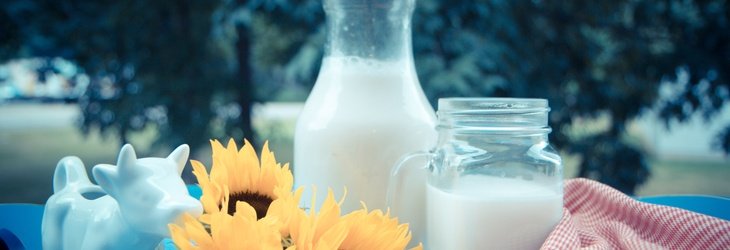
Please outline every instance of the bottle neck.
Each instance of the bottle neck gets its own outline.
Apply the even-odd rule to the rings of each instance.
[[[411,34],[411,17],[414,6],[414,0],[324,0],[324,9],[327,15],[327,22],[328,36],[325,48],[325,57],[353,57],[381,61],[412,61]]]

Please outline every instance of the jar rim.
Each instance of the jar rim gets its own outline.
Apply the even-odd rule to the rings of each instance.
[[[454,98],[440,98],[438,101],[438,112],[451,114],[464,113],[484,112],[491,113],[518,113],[541,112],[549,112],[550,108],[549,108],[547,99],[535,98],[508,98],[476,97],[458,97]]]
[[[496,133],[549,133],[550,129],[548,125],[548,114],[550,110],[547,99],[527,98],[440,98],[438,104],[438,129],[445,129],[459,132]]]
[[[546,113],[551,111],[547,99],[535,98],[515,98],[493,97],[451,97],[447,98],[440,98],[438,101],[438,114],[445,115],[474,114],[515,114],[538,113]]]
[[[327,12],[342,10],[381,10],[388,11],[396,9],[399,10],[405,10],[412,12],[415,7],[415,0],[323,0],[322,3],[324,11]]]

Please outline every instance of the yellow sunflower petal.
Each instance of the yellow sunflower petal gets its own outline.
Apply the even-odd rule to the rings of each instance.
[[[313,249],[318,250],[328,250],[337,249],[337,246],[329,244],[330,243],[326,242],[322,241],[324,242],[318,242],[318,244],[317,245],[313,247]]]
[[[257,221],[256,213],[253,207],[244,202],[236,202],[237,209],[235,215],[230,219],[231,225],[235,228],[230,228],[231,231],[235,231],[238,237],[229,238],[227,248],[232,249],[281,249],[281,236],[275,226],[275,222],[269,222],[273,219],[265,220],[261,220]]]
[[[245,202],[239,201],[237,202],[236,203],[236,211],[234,216],[246,218],[246,219],[251,220],[251,219],[256,220],[257,216],[257,214],[254,208],[249,204]]]
[[[278,168],[279,164],[277,164],[278,173],[275,176],[277,185],[285,189],[286,190],[291,191],[293,188],[293,176],[288,163],[285,163],[282,168]]]
[[[203,214],[197,219],[203,223],[210,225],[211,223],[211,214],[213,213],[206,213],[208,214]]]
[[[294,245],[301,250],[334,249],[338,249],[348,233],[349,224],[340,218],[340,204],[343,200],[339,202],[335,201],[331,188],[328,192],[327,198],[317,213],[316,208],[311,208],[312,211],[308,214],[301,210],[291,213],[291,217],[289,220],[289,231]]]
[[[211,215],[210,235],[218,247],[225,250],[226,243],[231,242],[236,235],[234,235],[235,230],[234,229],[233,221],[233,217],[224,212],[219,212]]]
[[[257,187],[259,183],[259,178],[261,170],[259,161],[255,150],[252,145],[248,140],[244,140],[244,144],[238,153],[239,166],[239,170],[247,172],[246,175],[242,176],[242,180],[246,185],[245,191],[263,191],[261,190],[255,190],[254,187]],[[235,148],[232,150],[236,150]]]
[[[289,226],[290,222],[297,212],[302,211],[299,207],[300,200],[303,190],[301,187],[292,194],[278,198],[271,203],[266,213],[266,217],[263,219],[270,218],[277,218],[277,227],[279,228],[281,235],[286,236],[290,234],[289,230]],[[281,191],[278,188],[277,191]]]
[[[306,243],[311,243],[311,237],[309,237],[310,227],[309,219],[308,215],[304,213],[305,212],[300,210],[294,212],[291,217],[289,223],[289,227],[290,235],[294,242],[295,246],[300,246],[299,248],[305,250],[309,248],[304,247]]]
[[[318,250],[319,248],[319,244],[323,244],[327,246],[332,246],[339,249],[339,247],[344,240],[348,234],[348,225],[346,221],[340,221],[334,225],[322,234],[321,238],[319,238],[318,243]],[[326,249],[334,249],[330,247],[325,248]]]
[[[251,245],[257,241],[261,240],[255,229],[255,225],[253,225],[254,222],[249,219],[242,216],[233,216],[232,221],[232,225],[235,225],[236,234],[240,236],[229,239],[228,244],[228,249],[253,249]],[[233,230],[233,228],[230,229]]]
[[[282,244],[281,246],[282,239],[281,235],[278,230],[274,227],[260,221],[256,225],[258,230],[259,240],[258,244],[257,249],[267,249],[278,250],[282,249]]]
[[[343,217],[343,220],[348,222],[350,226],[348,234],[339,249],[353,250],[358,249],[405,249],[412,237],[409,231],[407,224],[399,224],[397,218],[390,218],[389,212],[384,213],[380,210],[367,211],[367,207],[363,205],[363,209],[357,210]]]
[[[215,140],[211,140],[212,158],[212,165],[210,174],[210,178],[212,182],[219,183],[228,183],[227,170],[225,162],[227,157],[226,158],[225,150],[223,146],[219,141]]]
[[[182,250],[194,249],[184,230],[178,226],[173,224],[168,224],[168,228],[171,234],[171,238],[173,242],[176,246]]]
[[[223,167],[224,167],[228,177],[228,185],[230,186],[230,190],[234,193],[240,191],[251,184],[247,181],[248,177],[247,176],[251,174],[250,171],[241,171],[241,167],[240,157],[237,157],[237,152],[238,150],[235,141],[231,138],[228,142],[227,146],[220,151],[218,156]]]
[[[220,184],[216,183],[212,183],[208,190],[203,190],[203,194],[201,197],[201,202],[204,207],[206,212],[211,213],[220,211],[223,198],[224,195],[223,188]]]
[[[276,178],[276,174],[274,170],[276,166],[275,158],[272,152],[269,151],[268,142],[265,142],[261,152],[260,170],[260,175],[258,180],[259,186],[262,190],[271,191],[271,192],[267,194],[271,197],[274,197],[273,191],[277,182]]]
[[[196,160],[190,160],[191,164],[193,168],[193,173],[196,177],[198,180],[198,182],[201,187],[201,189],[208,187],[210,184],[210,178],[206,169],[204,165],[200,162]]]
[[[193,217],[186,213],[184,217],[184,227],[187,233],[189,238],[200,248],[205,249],[211,249],[215,246],[213,241],[211,237],[201,223]]]
[[[218,202],[221,198],[222,194],[218,185],[210,181],[209,177],[204,165],[198,161],[192,160],[191,163],[193,167],[193,173],[196,177],[201,188],[202,194],[200,200],[202,204],[205,211],[209,213],[219,211]]]
[[[328,189],[328,193],[326,198],[317,216],[317,223],[321,225],[315,232],[314,239],[317,240],[324,234],[324,230],[326,230],[333,226],[339,221],[340,217],[340,209],[339,204],[335,201],[333,191],[330,189]]]

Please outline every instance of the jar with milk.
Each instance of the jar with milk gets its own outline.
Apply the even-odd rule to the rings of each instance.
[[[548,135],[551,130],[547,124],[549,108],[545,99],[491,98],[448,98],[439,100],[438,115],[438,145],[430,151],[410,154],[405,157],[403,162],[424,158],[429,160],[428,168],[419,170],[412,165],[400,165],[393,169],[389,199],[397,201],[408,200],[410,195],[399,183],[411,173],[420,171],[429,173],[426,202],[420,205],[426,207],[426,238],[424,245],[426,249],[538,249],[561,218],[563,203],[562,169],[561,158],[548,143]]]
[[[343,187],[347,187],[347,198],[342,206],[343,213],[359,209],[363,200],[371,209],[386,209],[386,193],[390,171],[401,155],[412,151],[429,149],[436,143],[435,113],[425,97],[416,75],[412,54],[410,20],[415,4],[414,0],[324,0],[323,6],[327,16],[327,40],[324,57],[317,81],[298,120],[295,133],[294,166],[295,185],[307,187],[304,197],[311,197],[311,185],[317,186],[317,202],[321,204],[326,195],[327,187],[331,187],[337,197],[343,196]],[[425,175],[413,178],[414,192],[425,192]],[[306,207],[311,207],[309,199],[303,199]],[[411,222],[404,215],[400,222]]]

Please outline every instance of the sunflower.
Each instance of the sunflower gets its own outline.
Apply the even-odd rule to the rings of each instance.
[[[407,224],[399,224],[397,218],[390,218],[389,211],[384,214],[381,210],[374,210],[369,213],[366,206],[363,202],[363,208],[353,212],[341,218],[350,225],[348,234],[338,249],[353,250],[381,249],[386,250],[405,249],[412,237]],[[422,249],[420,243],[415,249]]]
[[[341,219],[340,212],[340,206],[344,199],[338,202],[335,201],[334,196],[330,188],[324,203],[317,214],[314,207],[311,209],[309,215],[300,209],[296,213],[291,219],[289,224],[290,236],[292,241],[292,246],[287,248],[287,250],[319,250],[338,249],[338,248],[347,235],[349,226],[346,221]],[[313,196],[311,204],[315,204],[315,199]]]
[[[293,178],[289,166],[276,163],[274,155],[269,149],[266,142],[263,148],[260,161],[249,142],[245,141],[244,145],[240,150],[232,139],[225,148],[217,140],[211,140],[213,164],[209,175],[202,163],[193,160],[192,165],[202,191],[201,201],[206,212],[198,219],[186,214],[182,220],[182,225],[169,224],[173,242],[181,249],[261,249],[314,250],[341,249],[347,250],[364,249],[404,249],[412,237],[406,224],[398,224],[398,220],[390,218],[390,214],[377,209],[369,213],[364,203],[363,208],[342,217],[340,208],[346,194],[337,202],[330,188],[321,208],[312,207],[309,213],[299,207],[303,187],[292,192]],[[312,204],[315,204],[316,197],[312,196]],[[415,249],[421,249],[420,245]]]
[[[296,218],[301,210],[299,206],[300,200],[303,190],[303,188],[299,188],[293,193],[288,195],[284,194],[279,195],[280,198],[273,201],[270,205],[264,218],[265,219],[270,219],[276,222],[275,225],[279,230],[282,236],[289,240],[291,239],[290,234],[290,228],[289,226],[290,222]],[[286,192],[278,187],[275,192]]]
[[[232,215],[228,214],[227,207],[223,207],[220,211],[210,214],[209,230],[199,221],[188,214],[183,215],[183,227],[173,224],[168,225],[171,235],[172,240],[178,248],[184,250],[195,249],[281,249],[281,235],[275,224],[275,220],[265,219],[258,220],[256,210],[246,202],[236,202],[236,212]]]
[[[211,140],[213,165],[209,176],[204,165],[198,161],[192,160],[193,171],[202,190],[201,200],[206,214],[211,214],[223,210],[223,199],[229,199],[227,210],[231,216],[236,212],[238,201],[244,201],[254,208],[258,219],[263,218],[272,202],[282,196],[291,195],[293,184],[293,177],[288,164],[282,165],[276,162],[274,154],[269,150],[268,142],[265,143],[261,152],[261,157],[260,161],[250,143],[246,140],[240,151],[232,138],[226,147],[216,140]],[[202,219],[206,220],[210,217],[205,215]]]

